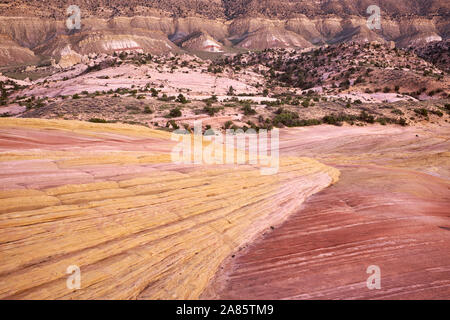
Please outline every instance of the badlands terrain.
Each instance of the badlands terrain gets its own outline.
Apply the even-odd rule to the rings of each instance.
[[[394,42],[398,47],[405,48],[410,46],[421,47],[431,42],[448,40],[450,5],[446,0],[266,0],[133,0],[129,1],[117,0],[75,0],[70,2],[55,0],[44,1],[34,0],[3,0],[0,4],[0,65],[11,65],[19,63],[32,64],[49,57],[66,62],[64,56],[85,55],[92,52],[112,54],[116,50],[139,48],[154,55],[178,51],[220,53],[232,53],[244,50],[259,50],[276,47],[305,49],[318,45],[357,41]],[[80,29],[68,29],[66,21],[71,14],[67,12],[69,4],[80,7]],[[369,15],[366,8],[376,4],[380,9],[381,25],[379,29],[369,28],[367,22]]]
[[[1,1],[0,7],[0,299],[450,299],[450,153],[449,2],[436,0],[380,0],[383,28],[373,30],[367,27],[369,1],[326,0],[240,1],[72,1],[81,8],[81,29],[68,30],[66,1]],[[250,163],[250,150],[224,146],[220,140],[211,141],[211,128],[218,137],[227,130],[266,132],[272,137],[279,131],[279,168],[271,175],[261,174],[261,168],[274,161]],[[172,153],[182,138],[197,137],[204,132],[199,145],[232,158],[232,163],[177,163]],[[376,265],[381,269],[381,289],[368,289],[366,268]],[[69,287],[67,280],[74,265],[81,271],[80,288]],[[237,164],[240,155],[248,162]]]

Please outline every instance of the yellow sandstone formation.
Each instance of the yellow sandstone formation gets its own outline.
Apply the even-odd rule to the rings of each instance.
[[[197,299],[213,277],[223,260],[241,248],[258,235],[285,220],[310,195],[323,189],[338,179],[339,171],[309,158],[281,158],[279,172],[274,175],[262,176],[258,168],[247,165],[231,166],[211,166],[201,165],[181,166],[170,163],[169,146],[173,145],[168,133],[135,126],[112,124],[96,124],[68,121],[25,119],[0,119],[0,133],[9,143],[0,142],[0,168],[8,170],[18,163],[29,171],[23,175],[7,170],[5,178],[16,188],[11,188],[2,181],[0,196],[2,205],[0,209],[0,298],[53,299]],[[81,271],[81,290],[68,289],[66,283],[68,276],[66,269],[72,265],[79,266]],[[39,151],[33,144],[27,148],[21,143],[14,145],[24,134],[29,139],[41,137]],[[57,146],[41,135],[58,133]],[[89,136],[92,146],[71,141]],[[56,179],[60,174],[64,178],[51,185],[46,179]],[[108,149],[111,145],[110,136],[114,137],[114,150]],[[15,158],[2,158],[2,154],[14,154]],[[33,179],[23,181],[30,173]]]

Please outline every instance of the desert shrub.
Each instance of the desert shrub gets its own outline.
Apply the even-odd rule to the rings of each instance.
[[[227,120],[224,124],[224,128],[227,129],[231,128],[233,125],[233,123],[230,119],[228,122]]]
[[[183,116],[182,115],[182,113],[180,109],[181,108],[176,107],[176,108],[171,109],[168,116],[172,118],[179,117]]]
[[[376,122],[380,123],[382,125],[386,125],[388,121],[387,122],[386,118],[382,117],[380,117],[376,119]]]
[[[344,89],[348,89],[350,85],[350,82],[347,78],[346,80],[342,81],[339,86],[339,87]]]
[[[334,114],[330,114],[332,115],[327,115],[322,118],[322,121],[327,124],[341,126],[342,124],[343,118]]]
[[[415,109],[414,110],[414,111],[417,115],[426,117],[428,116],[428,112],[427,109],[423,108],[417,108]]]
[[[280,100],[275,100],[277,101],[261,101],[260,104],[266,104],[264,105],[272,107],[274,106],[278,106],[282,104]]]
[[[404,113],[400,110],[398,109],[394,109],[390,112],[397,115],[404,115]]]
[[[292,100],[291,104],[295,106],[298,106],[300,103],[299,99],[295,99],[293,100]]]
[[[177,98],[173,96],[168,97],[167,94],[164,93],[162,96],[163,97],[158,98],[158,100],[166,102],[175,100]]]
[[[449,115],[450,113],[450,104],[446,104],[445,103],[444,108]]]
[[[45,106],[44,100],[43,99],[39,99],[35,100],[30,98],[25,103],[19,102],[20,105],[25,105],[27,109],[27,110],[40,108]]]
[[[96,118],[91,118],[87,121],[94,123],[108,123],[108,121],[104,119]]]
[[[402,126],[406,126],[407,124],[406,120],[404,118],[400,118],[397,123]]]
[[[323,122],[321,120],[317,119],[302,119],[298,121],[298,126],[308,126],[319,125]]]
[[[83,74],[87,74],[88,73],[102,70],[102,68],[100,64],[96,64],[92,66],[88,66],[88,67],[83,73]]]
[[[130,105],[132,106],[126,106],[125,108],[129,111],[138,111],[140,110],[138,106]]]
[[[273,113],[277,114],[281,114],[284,110],[284,108],[280,107]]]
[[[443,115],[443,113],[441,111],[437,110],[430,110],[431,113],[436,115],[440,117],[444,116]]]
[[[222,107],[214,107],[207,104],[204,108],[203,111],[204,112],[208,114],[209,116],[213,116],[221,110],[224,108]]]
[[[151,96],[154,97],[158,97],[158,95],[159,91],[154,88],[152,88],[150,89],[151,93]]]
[[[153,113],[153,111],[149,106],[145,106],[144,108],[144,112],[145,114],[149,114]]]
[[[358,76],[354,83],[355,85],[357,84],[364,83],[365,81],[363,77],[362,76]]]
[[[170,126],[175,130],[179,129],[179,127],[175,121],[174,120],[170,120],[166,123],[166,127],[169,128]]]
[[[43,100],[39,99],[40,100],[37,100],[34,107],[36,108],[40,108],[45,106],[45,102],[44,104]]]
[[[189,103],[189,99],[188,101],[185,96],[183,94],[179,94],[175,101],[183,104]]]
[[[256,114],[256,111],[253,109],[252,108],[250,104],[244,104],[243,108],[242,106],[242,110],[244,113],[244,115],[252,115]]]
[[[290,127],[298,126],[299,117],[297,113],[290,111],[286,110],[282,110],[281,112],[274,117],[272,121],[273,125],[278,126],[282,125]]]
[[[188,124],[183,124],[183,127],[186,131],[191,132],[192,132],[191,129]]]
[[[357,119],[363,122],[372,123],[372,125],[375,121],[375,119],[373,115],[369,115],[366,111],[362,111]]]

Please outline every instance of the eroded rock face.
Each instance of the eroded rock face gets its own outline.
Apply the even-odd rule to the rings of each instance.
[[[88,55],[94,53],[106,53],[111,54],[125,51],[146,52],[150,52],[157,54],[181,51],[178,47],[167,39],[167,37],[160,33],[141,30],[134,32],[124,32],[119,30],[111,31],[104,30],[98,31],[81,32],[72,36],[62,35],[58,36],[44,44],[35,48],[36,52],[43,55],[62,57],[67,54],[68,48],[70,48],[70,55],[78,54],[81,55]]]
[[[439,41],[448,39],[448,19],[449,9],[447,1],[417,1],[412,6],[411,1],[384,1],[380,2],[381,14],[381,30],[368,30],[366,8],[373,3],[366,1],[311,1],[195,1],[173,1],[140,1],[134,7],[131,3],[123,4],[120,0],[106,3],[98,2],[75,1],[82,11],[81,30],[68,31],[65,22],[66,3],[56,1],[53,7],[37,1],[24,3],[17,1],[6,4],[0,22],[0,34],[8,35],[19,45],[40,53],[47,53],[70,44],[73,50],[80,54],[109,52],[113,49],[122,50],[140,48],[144,51],[152,53],[174,52],[180,49],[170,39],[174,41],[184,38],[195,38],[199,32],[207,34],[211,37],[209,46],[234,46],[250,49],[262,49],[274,47],[288,47],[305,48],[320,44],[350,41],[394,41],[397,46],[404,47],[411,45],[419,46],[432,41]],[[195,43],[182,47],[188,51],[192,45],[195,49],[205,46]]]
[[[285,154],[308,155],[335,167],[341,171],[340,180],[334,185],[308,199],[281,227],[270,230],[254,244],[227,261],[222,271],[204,294],[205,298],[242,299],[448,299],[450,295],[449,251],[450,239],[449,209],[450,205],[450,163],[449,142],[450,129],[448,125],[422,128],[341,128],[321,127],[293,130],[286,134],[281,148]],[[365,284],[369,276],[366,271],[370,265],[377,265],[381,271],[381,290],[369,290]]]
[[[21,46],[16,43],[10,36],[0,34],[0,65],[6,65],[26,63],[32,63],[37,62],[37,58],[33,52],[29,49]]]

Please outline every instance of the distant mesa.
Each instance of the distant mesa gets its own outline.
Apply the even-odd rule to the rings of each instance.
[[[380,30],[369,30],[367,26],[367,1],[329,0],[274,0],[258,1],[254,0],[210,1],[167,0],[163,1],[109,0],[109,6],[103,6],[91,1],[81,1],[80,7],[82,12],[81,30],[72,32],[66,28],[65,2],[55,1],[46,2],[17,0],[8,2],[2,9],[0,20],[0,65],[31,63],[40,56],[58,58],[61,49],[69,45],[73,51],[81,55],[92,53],[112,53],[118,51],[141,51],[153,54],[178,53],[183,51],[226,52],[234,48],[238,49],[259,50],[270,48],[310,48],[319,45],[349,42],[394,41],[397,48],[413,46],[419,47],[431,42],[447,41],[448,37],[448,17],[450,13],[449,1],[397,0],[383,0],[380,4],[383,13]]]

